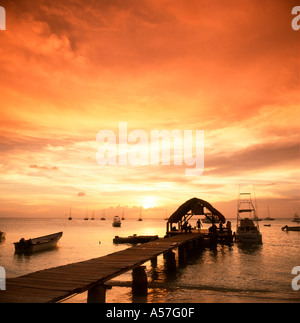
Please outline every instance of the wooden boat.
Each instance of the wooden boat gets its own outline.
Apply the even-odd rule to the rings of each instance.
[[[265,227],[271,227],[271,224],[264,224]]]
[[[34,252],[47,250],[56,247],[57,244],[63,233],[64,232],[60,232],[56,233],[40,237],[32,239],[25,240],[24,238],[21,238],[19,242],[15,242],[14,244],[16,253],[30,253]]]
[[[237,241],[241,243],[258,244],[262,244],[262,235],[259,230],[258,222],[254,220],[257,216],[256,211],[251,198],[251,193],[241,193],[238,201],[237,220],[237,228],[236,235]],[[241,214],[246,213],[246,217],[241,219]]]
[[[158,239],[158,235],[152,236],[146,236],[140,235],[142,236],[137,236],[135,233],[133,236],[123,237],[115,236],[114,240],[113,238],[113,243],[118,244],[128,243],[131,244],[144,243],[152,241]]]
[[[113,227],[120,227],[121,225],[121,221],[119,216],[117,215],[115,216],[114,216],[112,224]]]
[[[1,231],[0,232],[0,242],[5,239],[6,233]]]
[[[300,231],[300,226],[296,226],[290,227],[286,225],[287,226],[285,226],[281,228],[282,230],[291,231]]]

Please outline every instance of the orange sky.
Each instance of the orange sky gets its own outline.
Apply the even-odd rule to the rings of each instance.
[[[268,204],[273,217],[290,216],[299,209],[299,32],[291,29],[291,11],[298,1],[238,0],[215,1],[189,0],[148,0],[28,1],[0,1],[6,12],[6,31],[0,31],[0,87],[1,107],[0,216],[63,216],[68,210],[70,202],[79,217],[86,208],[98,210],[119,205],[157,207],[161,212],[167,207],[171,211],[190,198],[195,197],[207,200],[229,217],[234,217],[239,183],[244,191],[252,189],[253,184],[263,217]],[[117,133],[120,120],[128,123],[128,131],[142,128],[149,136],[152,129],[205,131],[205,168],[202,176],[185,176],[185,166],[98,166],[96,159],[98,144],[95,137],[101,129],[111,129]]]

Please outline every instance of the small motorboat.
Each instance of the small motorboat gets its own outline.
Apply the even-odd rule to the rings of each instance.
[[[14,244],[16,253],[29,253],[51,249],[55,247],[62,236],[63,232],[59,232],[57,233],[56,233],[40,237],[32,239],[27,239],[21,238],[19,242],[15,242]]]
[[[137,236],[135,233],[133,236],[123,237],[115,236],[114,240],[113,238],[113,243],[118,244],[128,243],[131,244],[144,243],[152,241],[158,239],[158,235],[150,236],[146,236],[140,235],[142,236]]]
[[[115,216],[114,216],[112,224],[113,227],[120,227],[121,225],[121,220],[119,216],[117,215]]]
[[[287,226],[285,226],[281,228],[284,232],[284,230],[289,231],[300,231],[300,226],[295,226],[291,227],[286,225]]]

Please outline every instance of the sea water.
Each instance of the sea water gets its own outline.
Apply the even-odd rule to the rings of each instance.
[[[133,301],[138,301],[152,303],[179,303],[220,302],[240,303],[245,302],[300,302],[300,290],[293,289],[292,280],[296,277],[292,273],[292,269],[296,266],[300,266],[300,232],[285,232],[280,229],[285,225],[296,225],[289,219],[277,219],[273,221],[260,221],[260,228],[263,238],[263,244],[250,247],[241,246],[236,243],[229,245],[219,245],[213,249],[205,249],[194,258],[190,258],[187,266],[178,269],[175,275],[170,276],[166,274],[163,257],[159,256],[156,268],[152,267],[150,262],[145,264],[149,282],[159,283],[160,288],[149,288],[148,297],[141,299],[133,298],[131,288],[114,286],[106,293],[106,301],[113,303],[129,303]],[[166,230],[166,221],[162,219],[153,219],[145,218],[141,222],[131,218],[125,218],[120,228],[112,227],[112,218],[104,221],[98,219],[92,220],[74,219],[70,221],[66,219],[48,219],[0,218],[0,230],[6,232],[6,239],[0,243],[0,264],[5,270],[7,278],[15,277],[43,269],[54,267],[98,257],[131,247],[127,245],[115,245],[112,240],[115,236],[142,235],[158,235],[164,237]],[[55,249],[29,255],[15,255],[13,242],[19,241],[23,237],[27,239],[54,233],[63,230],[63,235]],[[66,300],[66,302],[86,302],[86,292]],[[112,281],[131,281],[131,271],[117,277]],[[232,229],[235,230],[235,221],[232,219]],[[271,224],[268,228],[265,224]],[[203,225],[208,228],[208,224]]]

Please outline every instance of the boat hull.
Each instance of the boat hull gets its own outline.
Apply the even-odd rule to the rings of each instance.
[[[300,226],[288,227],[290,226],[286,226],[282,228],[282,230],[291,231],[300,231]]]
[[[262,244],[262,235],[260,234],[254,234],[256,235],[248,234],[237,234],[237,241],[241,243],[254,244]]]
[[[23,242],[19,241],[14,243],[16,253],[29,253],[38,252],[51,249],[56,247],[58,242],[61,237],[63,233],[64,232],[59,232],[57,233],[29,240],[24,240]]]
[[[123,237],[115,236],[114,240],[113,238],[113,243],[118,244],[124,244],[128,243],[130,244],[145,243],[158,239],[158,237],[157,235],[153,236],[140,236],[132,235],[134,236]]]
[[[121,225],[121,221],[119,216],[115,216],[113,220],[112,225],[114,227],[120,227]]]

